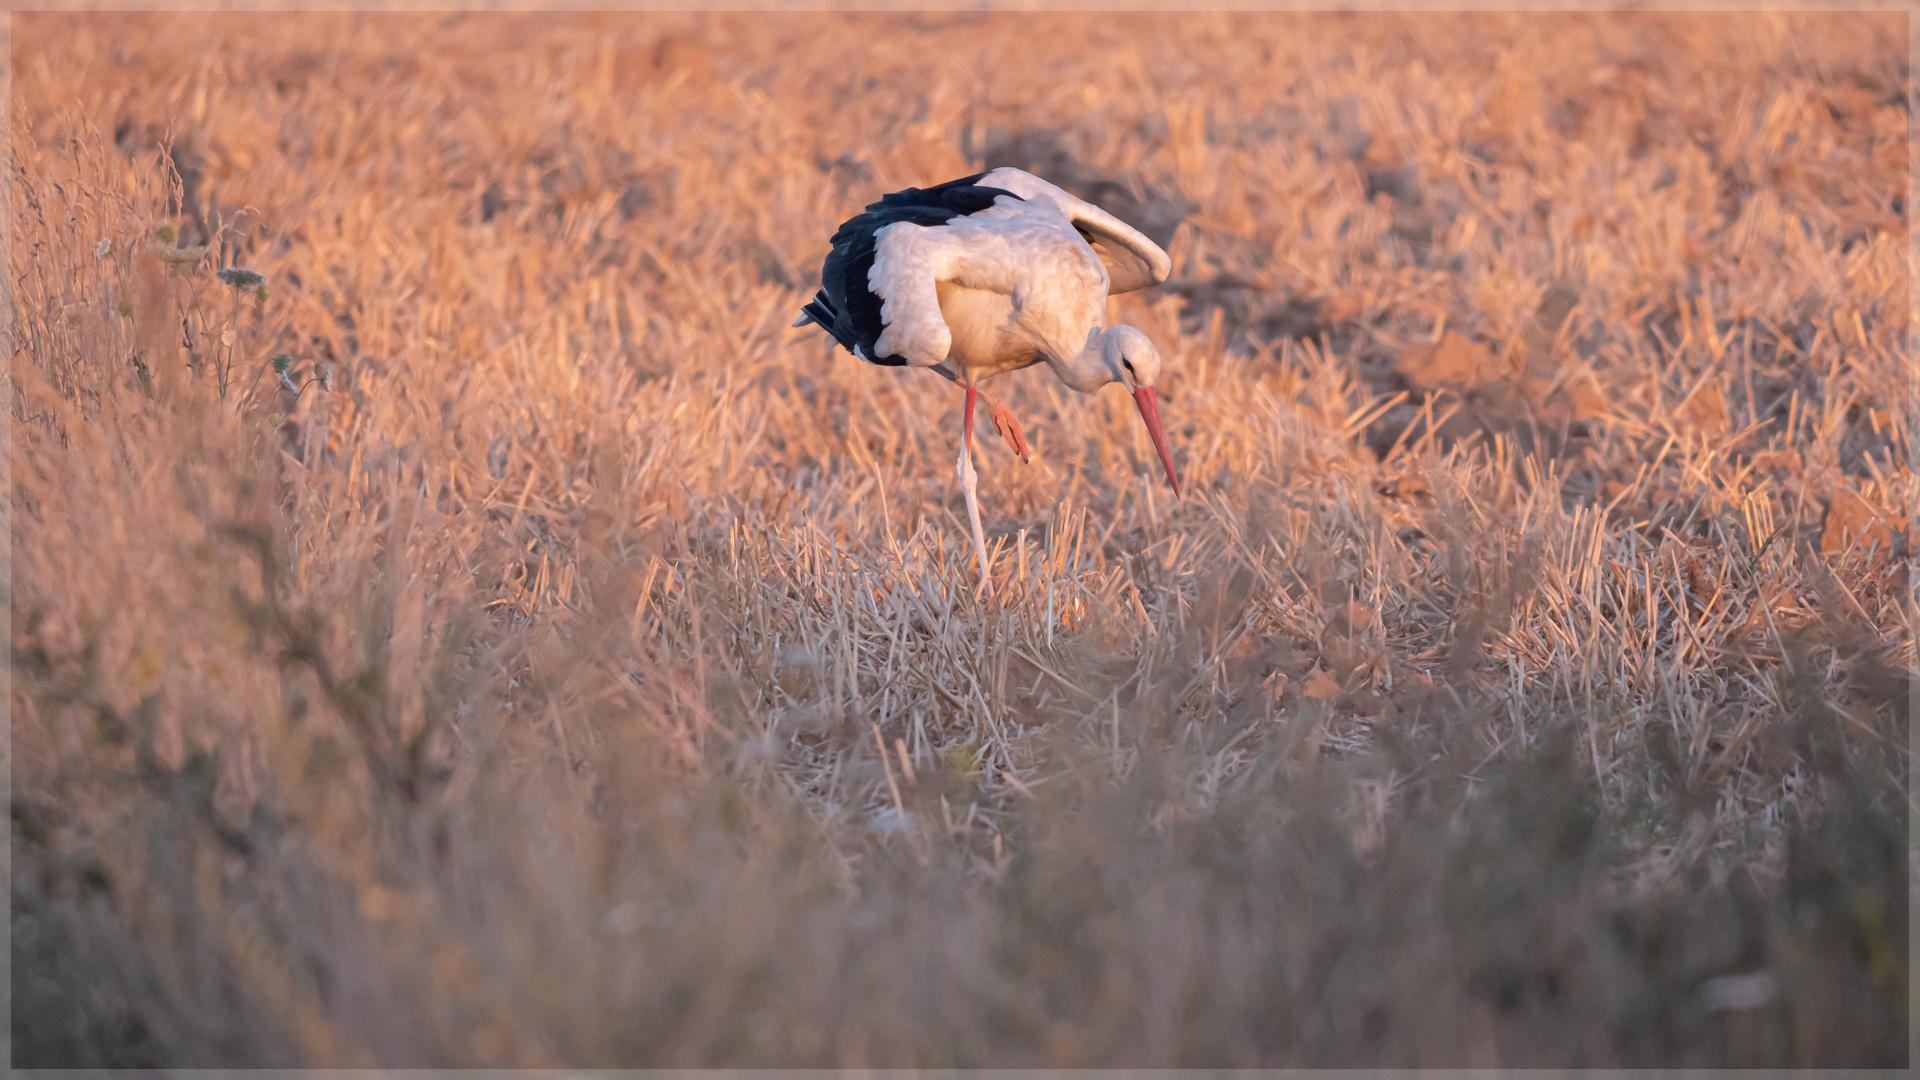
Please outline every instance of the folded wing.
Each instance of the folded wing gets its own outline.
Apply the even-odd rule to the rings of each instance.
[[[952,268],[940,241],[953,239],[943,226],[1016,198],[1003,190],[975,187],[976,175],[928,188],[911,188],[888,194],[839,227],[823,265],[821,287],[793,325],[818,324],[854,355],[877,365],[894,366],[936,364],[944,355],[944,322],[938,321],[937,283]],[[900,328],[888,335],[889,321],[900,321]]]
[[[1022,170],[1011,168],[999,168],[974,181],[978,186],[1006,190],[1029,201],[1050,200],[1066,215],[1099,256],[1108,269],[1111,293],[1122,293],[1163,283],[1171,273],[1171,260],[1165,251],[1137,230],[1106,211]]]
[[[873,261],[868,274],[868,289],[881,300],[880,321],[883,328],[874,345],[875,357],[902,356],[910,367],[931,367],[946,359],[953,338],[940,309],[937,287],[939,282],[952,279],[964,252],[945,226],[926,227],[902,220],[877,230]]]

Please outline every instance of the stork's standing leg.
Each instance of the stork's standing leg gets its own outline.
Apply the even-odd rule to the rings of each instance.
[[[964,491],[968,515],[982,578],[989,598],[994,595],[986,558],[986,547],[978,508],[976,472],[971,461],[971,449],[973,426],[973,409],[976,392],[975,387],[970,380],[966,385],[967,393],[964,424],[964,437],[958,465],[959,478]]]

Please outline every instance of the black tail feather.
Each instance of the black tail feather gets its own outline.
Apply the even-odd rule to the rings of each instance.
[[[831,306],[830,300],[824,292],[819,292],[813,300],[804,306],[802,310],[814,323],[831,332],[837,322],[837,315]]]

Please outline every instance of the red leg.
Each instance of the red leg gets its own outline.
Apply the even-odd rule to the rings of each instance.
[[[1023,462],[1028,461],[1030,452],[1019,424],[1005,404],[997,399],[989,397],[990,414],[994,428],[1008,443]]]
[[[984,392],[979,393],[989,404],[993,426],[1023,461],[1030,461],[1030,451],[1019,424],[1004,402]],[[967,385],[964,379],[946,362],[931,368],[935,373],[957,384]],[[975,388],[968,386],[970,395]]]

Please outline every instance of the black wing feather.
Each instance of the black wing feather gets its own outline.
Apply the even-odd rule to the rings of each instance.
[[[843,223],[834,235],[822,269],[821,289],[802,311],[852,353],[882,366],[904,366],[908,362],[902,355],[875,356],[875,344],[885,328],[881,320],[882,299],[868,288],[868,276],[875,257],[876,231],[901,220],[926,227],[944,225],[957,218],[990,209],[998,196],[1015,194],[998,188],[975,185],[983,172],[928,188],[910,188],[888,194],[867,206],[864,212]]]

